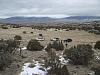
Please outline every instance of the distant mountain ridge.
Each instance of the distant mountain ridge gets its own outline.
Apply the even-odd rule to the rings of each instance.
[[[69,16],[71,17],[67,17],[64,19],[100,19],[100,16]]]
[[[35,22],[44,22],[53,21],[54,19],[47,17],[9,17],[11,18],[1,19],[0,22],[3,23],[14,23],[17,24],[15,23],[20,24],[27,24]]]
[[[35,23],[39,23],[43,22],[41,23],[48,22],[64,22],[73,21],[71,22],[75,21],[79,21],[90,20],[100,20],[100,16],[72,16],[63,18],[58,18],[44,17],[13,17],[2,19],[0,19],[0,22],[3,23],[9,23],[22,24],[31,24],[35,22]]]

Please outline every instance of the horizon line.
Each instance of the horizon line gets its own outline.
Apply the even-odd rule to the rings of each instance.
[[[0,19],[4,19],[14,17],[38,17],[36,18],[42,17],[55,18],[62,18],[71,17],[74,16],[72,17],[77,16],[83,16],[84,17],[86,15],[74,15],[70,16],[66,15],[29,15],[27,16],[23,15],[25,16],[19,15],[17,16],[4,16],[0,17]],[[95,17],[100,17],[100,16],[94,15],[96,16],[93,15]],[[92,15],[90,15],[86,17],[92,16]]]

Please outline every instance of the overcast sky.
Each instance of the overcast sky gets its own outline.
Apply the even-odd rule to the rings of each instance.
[[[6,17],[19,16],[46,16],[57,17],[72,16],[81,16],[79,15],[86,16],[100,16],[100,0],[0,0],[0,17],[4,17],[2,18]]]

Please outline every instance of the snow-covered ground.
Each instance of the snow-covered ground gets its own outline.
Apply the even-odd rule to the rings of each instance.
[[[20,49],[25,50],[27,49],[27,47],[23,47]]]
[[[70,59],[64,60],[66,59],[62,56],[59,56],[60,63],[63,65],[67,65],[65,64],[69,63]]]
[[[46,69],[43,67],[41,65],[38,61],[34,61],[34,63],[33,61],[34,67],[29,67],[30,64],[33,64],[31,63],[25,63],[22,69],[22,72],[18,75],[35,75],[33,74],[42,75],[46,75],[47,73]],[[39,69],[42,68],[44,70]]]
[[[52,68],[53,67],[48,66],[46,69],[44,65],[43,67],[45,61],[43,60],[42,59],[41,63],[38,61],[32,60],[34,61],[30,63],[29,61],[29,63],[25,63],[23,67],[22,68],[22,72],[18,75],[36,75],[34,74],[39,75],[47,75],[48,72],[46,72]],[[57,55],[59,56],[60,64],[62,65],[66,65],[69,61],[69,59],[65,60],[65,58],[61,55]],[[32,67],[29,66],[32,64]]]

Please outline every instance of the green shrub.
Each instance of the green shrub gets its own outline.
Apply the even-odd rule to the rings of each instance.
[[[99,67],[95,69],[95,75],[100,75],[100,67]]]
[[[48,71],[48,75],[50,74],[51,75],[70,75],[66,65],[62,65],[62,68],[61,65],[57,64],[58,63],[53,63],[52,67],[53,66],[54,67],[49,70]]]
[[[54,41],[51,45],[51,48],[53,48],[57,50],[57,51],[65,49],[64,48],[64,47],[63,43],[58,41]]]
[[[24,34],[26,34],[26,31],[23,31]]]
[[[52,49],[50,49],[48,53],[47,51],[48,55],[48,57],[45,64],[46,67],[50,67],[52,68],[48,70],[48,75],[69,75],[69,73],[66,65],[62,65],[60,62],[58,55],[57,57],[55,51]],[[62,66],[62,67],[61,68],[61,66]]]
[[[52,43],[49,43],[45,49],[47,52],[51,51],[51,47],[52,49],[51,44]]]
[[[10,53],[8,52],[3,52],[5,53],[1,52],[3,53],[0,52],[0,70],[4,70],[6,67],[10,65],[12,61],[12,57]]]
[[[28,50],[33,51],[40,51],[44,48],[43,47],[37,40],[33,39],[31,39],[28,44],[27,47]]]
[[[12,61],[12,57],[13,58],[11,53],[9,52],[8,47],[9,46],[6,41],[4,41],[4,40],[0,42],[0,70],[4,70],[7,66],[11,64]],[[10,46],[9,48],[11,49]]]
[[[94,53],[92,49],[92,46],[87,44],[86,45],[82,44],[79,44],[79,45],[72,47],[65,51],[66,57],[67,58],[71,60],[72,62],[71,61],[72,64],[81,65],[88,65],[89,61],[93,58]]]
[[[71,75],[69,73],[66,65],[64,65],[61,69],[61,75]]]
[[[14,28],[20,28],[22,26],[16,25],[11,26]]]
[[[28,67],[33,68],[35,67],[35,64],[31,63]]]
[[[18,48],[20,44],[18,41],[10,39],[8,40],[2,40],[4,39],[0,40],[0,70],[4,70],[6,67],[10,65],[13,60],[13,55],[16,50],[16,48]]]
[[[8,52],[12,53],[16,50],[15,49],[19,47],[20,43],[21,42],[14,40],[10,39],[6,41],[7,49]]]
[[[72,39],[67,39],[63,41],[66,43],[71,42],[72,42]]]
[[[19,35],[15,35],[14,40],[22,40],[22,37]]]
[[[33,32],[29,32],[32,34],[33,34]]]
[[[97,41],[94,47],[96,49],[100,49],[100,41]]]
[[[0,51],[12,53],[16,50],[15,49],[19,47],[20,43],[21,42],[14,40],[10,39],[8,40],[2,40],[0,43]]]
[[[2,26],[2,29],[8,29],[8,27],[6,26]]]
[[[96,32],[95,33],[95,34],[100,35],[100,31]]]

